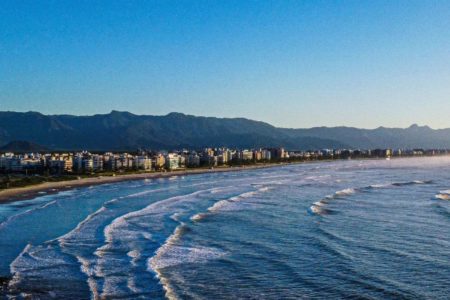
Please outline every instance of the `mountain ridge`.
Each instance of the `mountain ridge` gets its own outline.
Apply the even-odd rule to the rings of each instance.
[[[300,150],[329,148],[450,148],[450,129],[433,129],[427,126],[421,126],[414,124],[407,128],[392,128],[380,127],[373,129],[364,129],[344,126],[332,127],[292,128],[279,128],[265,122],[242,118],[222,118],[197,116],[174,112],[162,116],[148,115],[141,115],[113,110],[109,113],[79,116],[64,114],[47,115],[34,111],[26,112],[0,111],[0,146],[16,140],[28,141],[54,150],[133,150],[137,148],[165,149],[188,148],[215,147],[223,146],[240,148],[277,147],[283,146],[292,150]]]
[[[49,149],[40,145],[26,141],[18,141],[14,140],[16,141],[12,141],[1,147],[0,146],[0,151],[3,152],[42,152],[49,151]]]

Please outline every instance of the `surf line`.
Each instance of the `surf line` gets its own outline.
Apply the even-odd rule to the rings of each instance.
[[[202,262],[219,258],[227,254],[220,249],[204,247],[183,247],[178,244],[184,234],[189,231],[188,224],[179,221],[176,215],[171,219],[178,221],[179,225],[175,229],[173,233],[169,236],[161,247],[157,249],[154,256],[148,259],[148,270],[156,274],[165,292],[166,298],[173,300],[180,299],[170,281],[170,279],[163,274],[162,269],[166,267],[187,262]],[[197,213],[190,218],[190,222],[198,222],[208,215],[209,215],[219,210],[227,204],[236,203],[245,198],[249,198],[268,191],[269,187],[264,186],[256,190],[245,192],[230,198],[218,201],[208,208],[206,212]],[[183,253],[185,257],[178,262],[174,262],[170,260],[172,251]],[[169,258],[169,262],[167,262],[167,255]]]
[[[369,192],[370,190],[386,188],[390,188],[408,186],[412,185],[429,184],[434,183],[430,180],[413,180],[415,181],[402,182],[398,182],[383,184],[375,184],[359,188],[348,188],[341,190],[335,192],[334,194],[326,196],[326,197],[320,200],[315,202],[309,207],[308,212],[312,213],[313,215],[317,215],[321,216],[332,213],[332,210],[326,208],[326,205],[331,201],[335,199],[347,197],[352,195],[356,193],[365,192]]]

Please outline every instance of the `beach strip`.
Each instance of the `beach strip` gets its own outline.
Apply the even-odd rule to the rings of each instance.
[[[282,163],[278,164],[269,164],[242,166],[209,168],[179,170],[164,172],[151,172],[132,174],[126,174],[122,175],[118,174],[114,176],[103,176],[75,179],[77,180],[71,180],[52,182],[46,182],[30,186],[6,189],[0,191],[0,204],[10,202],[35,198],[36,197],[42,194],[50,194],[79,187],[82,187],[96,185],[126,181],[147,179],[164,178],[175,176],[183,176],[187,175],[198,174],[222,172],[239,171],[263,168],[272,167],[283,165]]]

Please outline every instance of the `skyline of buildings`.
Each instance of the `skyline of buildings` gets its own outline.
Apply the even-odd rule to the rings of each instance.
[[[169,171],[188,168],[227,166],[250,163],[315,160],[327,159],[364,158],[375,158],[432,155],[443,155],[450,154],[449,150],[432,149],[428,150],[420,149],[374,149],[370,150],[350,149],[326,149],[310,151],[287,151],[283,148],[233,149],[223,147],[221,148],[205,148],[201,150],[190,150],[186,149],[175,151],[139,151],[135,154],[124,152],[118,152],[92,153],[87,151],[75,152],[41,153],[31,153],[17,154],[10,152],[0,154],[0,172],[4,173],[47,174],[59,175],[66,174],[84,174],[104,172],[145,171]]]

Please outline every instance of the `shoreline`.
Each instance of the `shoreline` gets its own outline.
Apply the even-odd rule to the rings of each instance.
[[[248,170],[266,168],[286,165],[286,163],[281,163],[277,164],[267,164],[232,167],[217,167],[213,169],[205,168],[180,170],[164,172],[151,172],[110,176],[101,176],[62,181],[52,182],[46,182],[34,185],[13,188],[2,190],[0,192],[0,205],[7,203],[24,200],[29,200],[41,196],[55,194],[62,191],[74,189],[74,188],[113,183],[147,179],[166,178],[174,176],[180,176],[201,174],[210,173],[243,171]]]
[[[335,161],[334,159],[327,159],[323,160],[300,161],[258,164],[254,165],[247,165],[210,168],[186,169],[163,172],[148,172],[110,176],[101,176],[85,178],[52,182],[46,182],[34,185],[0,190],[0,205],[17,201],[34,199],[39,196],[49,195],[76,188],[97,185],[127,181],[150,179],[165,178],[176,176],[181,176],[223,172],[233,172],[284,166],[293,164],[316,163],[323,163]],[[385,158],[357,158],[357,160],[385,160]],[[398,157],[393,159],[407,159],[415,157]],[[430,156],[433,157],[448,157],[448,155],[442,156]]]

